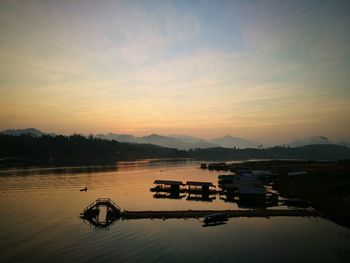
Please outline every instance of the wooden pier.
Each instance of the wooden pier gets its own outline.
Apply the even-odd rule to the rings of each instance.
[[[81,218],[89,220],[91,222],[96,225],[108,225],[114,220],[120,218],[121,214],[121,210],[120,207],[109,198],[99,198],[84,209],[84,211],[80,214]],[[105,220],[101,222],[99,218],[100,211],[100,207],[106,207],[106,216]]]
[[[99,198],[84,209],[84,214],[99,208],[100,206],[104,206],[113,211],[120,213],[121,209],[118,205],[109,198]]]
[[[278,209],[261,209],[239,210],[185,210],[163,211],[122,211],[120,207],[109,198],[99,198],[87,207],[85,208],[83,213],[81,213],[81,218],[94,221],[94,223],[99,224],[98,217],[101,205],[107,207],[106,222],[112,221],[118,219],[155,219],[184,218],[200,218],[207,215],[214,214],[223,213],[230,217],[261,217],[288,216],[320,216],[315,210],[303,209],[284,210]]]
[[[256,209],[252,210],[199,210],[159,211],[125,211],[121,213],[121,219],[159,219],[182,218],[199,218],[203,217],[207,215],[221,213],[227,214],[228,217],[266,217],[264,218],[279,216],[299,216],[303,217],[308,216],[319,216],[317,212],[313,210],[307,210],[299,209],[289,210],[267,209]]]

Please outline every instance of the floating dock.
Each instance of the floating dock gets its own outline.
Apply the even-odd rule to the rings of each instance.
[[[128,211],[126,210],[122,211],[120,207],[109,198],[99,198],[87,207],[85,209],[83,213],[81,213],[81,217],[85,219],[97,219],[99,214],[100,206],[105,206],[107,209],[107,221],[110,219],[150,219],[189,218],[198,218],[212,214],[224,213],[229,217],[263,217],[286,216],[319,216],[315,210],[305,209],[294,209],[290,210],[272,209],[261,209],[239,210],[185,210],[163,211]],[[95,222],[99,224],[99,221]]]

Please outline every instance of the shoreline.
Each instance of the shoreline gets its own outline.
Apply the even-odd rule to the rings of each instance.
[[[290,198],[294,198],[305,199],[312,203],[312,207],[327,218],[345,227],[350,228],[350,160],[326,161],[308,161],[292,160],[288,161],[284,160],[272,160],[270,161],[253,161],[234,164],[230,163],[223,165],[218,165],[216,171],[234,171],[237,169],[260,170],[268,170],[273,174],[271,178],[273,185],[273,189],[277,190],[281,195]]]

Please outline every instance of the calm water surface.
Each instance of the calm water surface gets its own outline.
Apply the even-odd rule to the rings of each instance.
[[[149,189],[155,179],[211,181],[216,184],[218,172],[198,169],[198,163],[190,161],[174,162],[170,161],[144,160],[146,161],[122,163],[114,171],[76,173],[64,170],[59,173],[36,171],[29,173],[13,172],[1,173],[0,180],[0,252],[0,262],[350,262],[350,230],[325,219],[300,217],[248,218],[232,218],[226,224],[213,227],[203,227],[199,219],[137,220],[117,221],[106,229],[95,229],[79,218],[79,213],[90,203],[100,197],[111,197],[122,209],[130,210],[232,209],[238,209],[236,203],[226,203],[218,198],[212,202],[187,201],[186,197],[180,200],[164,199],[155,199]],[[88,186],[88,192],[80,192],[79,189]]]

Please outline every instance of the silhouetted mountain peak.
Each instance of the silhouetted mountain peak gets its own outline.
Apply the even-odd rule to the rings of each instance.
[[[261,144],[261,143],[242,138],[237,137],[227,134],[225,136],[211,140],[207,140],[186,135],[177,135],[165,136],[154,133],[139,138],[129,134],[118,134],[110,132],[105,134],[97,134],[96,137],[106,140],[113,140],[121,142],[154,144],[160,146],[180,149],[185,150],[197,148],[203,148],[201,149],[218,147],[231,148],[258,148]],[[350,144],[349,140],[345,140],[335,143],[326,137],[321,135],[298,139],[297,140],[288,144],[291,147],[296,147],[308,145],[333,144],[343,145],[350,148]],[[0,134],[3,134],[15,136],[19,136],[23,134],[29,134],[33,136],[39,137],[43,135],[57,136],[53,133],[46,133],[34,128],[27,128],[25,129],[8,129],[0,132]]]
[[[294,147],[302,146],[307,145],[325,144],[332,144],[334,143],[327,138],[328,137],[322,136],[313,136],[311,137],[303,138],[292,142],[288,144],[289,146]]]
[[[151,138],[149,139],[154,138],[165,138],[167,137],[156,134],[152,134],[150,135],[142,137],[145,138]]]
[[[25,134],[29,134],[33,136],[41,136],[47,134],[37,129],[33,128],[28,128],[24,129],[10,129],[0,132],[2,134],[10,135],[15,136],[17,136]]]
[[[322,136],[316,136],[323,140],[328,140],[328,141],[330,140],[326,137]]]
[[[261,144],[260,143],[242,138],[236,137],[229,135],[225,135],[225,136],[211,140],[211,142],[212,142],[219,145],[223,147],[230,148],[236,147],[239,148],[255,148],[259,146]]]

